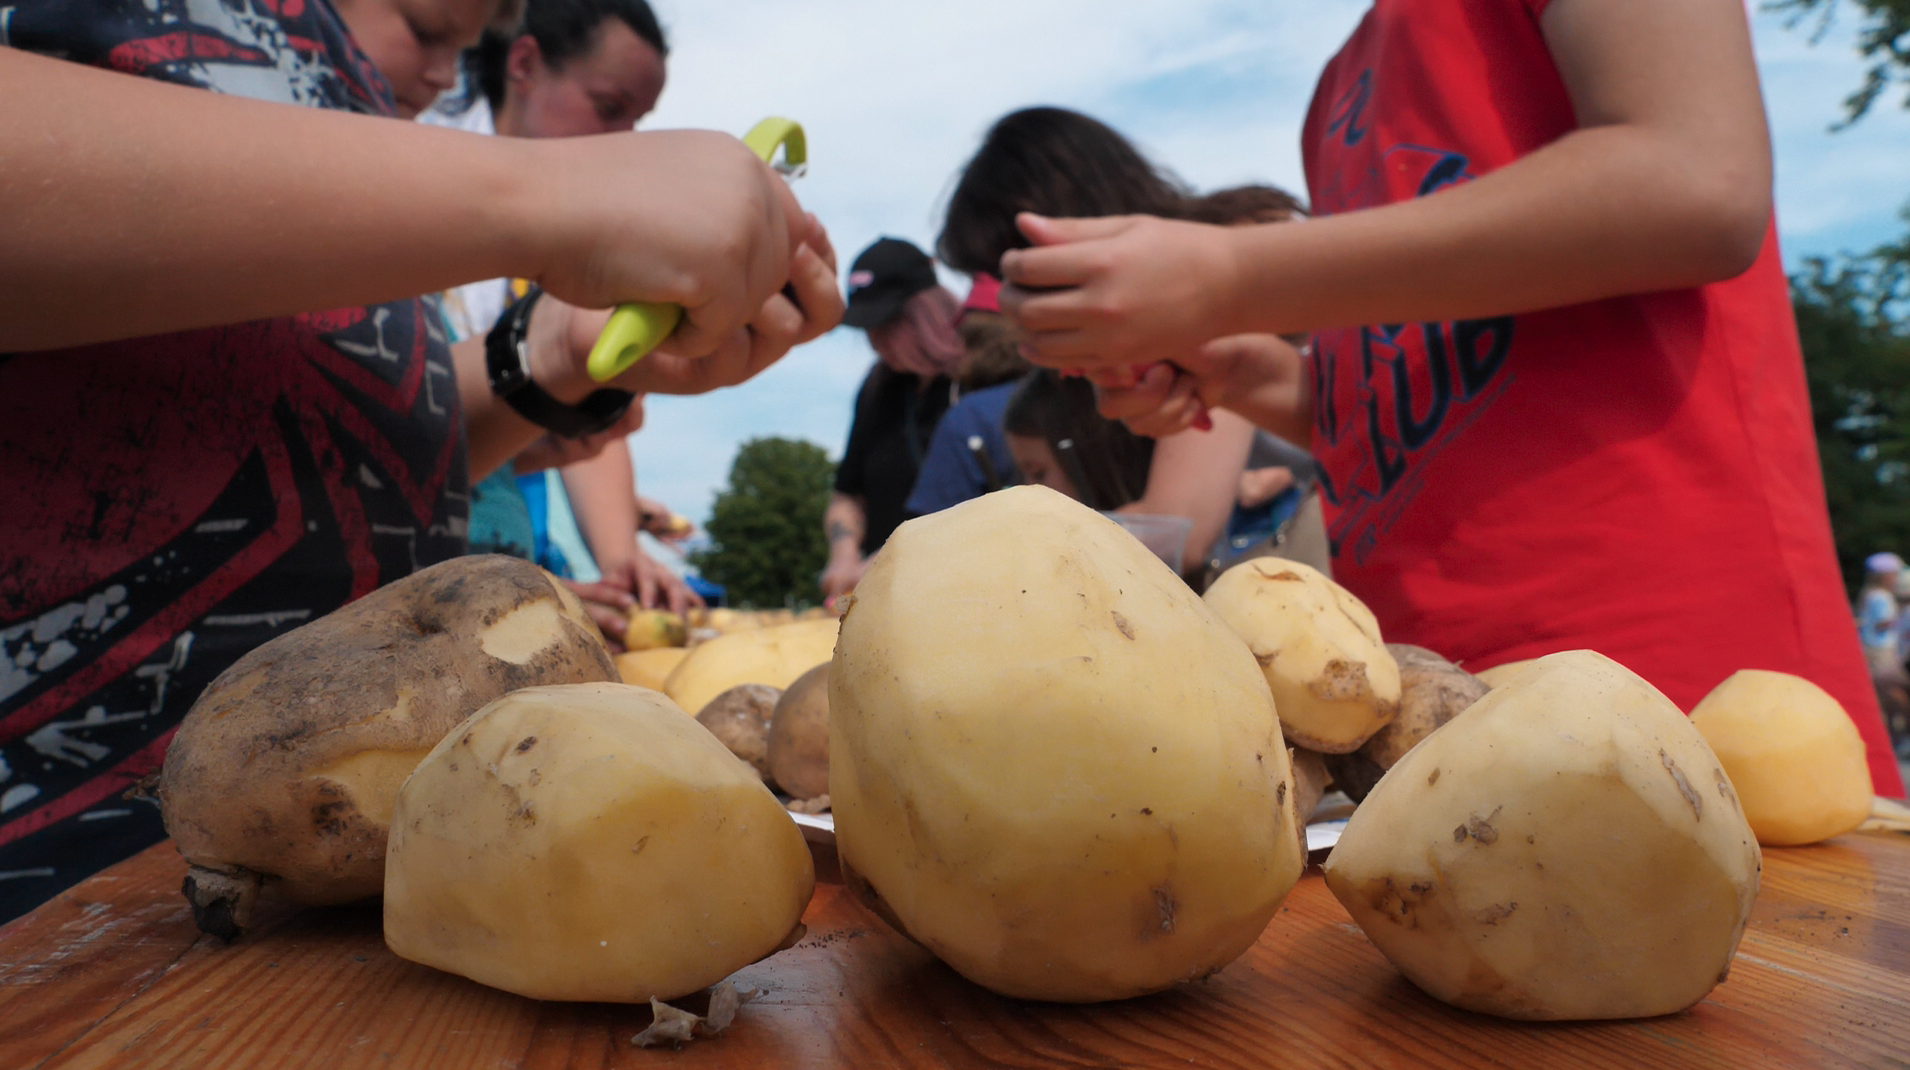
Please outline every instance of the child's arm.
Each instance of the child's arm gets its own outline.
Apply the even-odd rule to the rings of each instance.
[[[0,47],[0,97],[10,102],[0,126],[0,200],[11,206],[0,254],[0,352],[21,352],[408,297],[472,280],[510,275],[539,279],[554,294],[585,307],[635,299],[672,300],[689,311],[677,350],[699,356],[725,342],[789,277],[791,250],[808,225],[785,186],[739,142],[720,134],[681,132],[564,139],[487,138],[410,123],[253,101],[131,77]]]
[[[1233,414],[1217,413],[1210,431],[1172,434],[1156,443],[1143,497],[1118,510],[1127,513],[1187,516],[1192,523],[1179,567],[1182,573],[1205,564],[1210,549],[1223,535],[1233,507],[1238,479],[1253,446],[1253,424]]]
[[[1692,286],[1738,275],[1756,259],[1770,219],[1771,171],[1768,137],[1742,0],[1554,0],[1542,16],[1542,31],[1576,111],[1579,129],[1538,151],[1474,181],[1412,201],[1297,223],[1221,228],[1135,217],[1070,221],[1023,217],[1023,229],[1039,247],[1005,254],[1003,309],[1020,320],[1033,359],[1054,366],[1138,365],[1161,353],[1188,353],[1216,335],[1489,316],[1560,306],[1614,295]]]

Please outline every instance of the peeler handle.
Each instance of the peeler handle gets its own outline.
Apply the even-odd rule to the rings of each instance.
[[[682,307],[666,302],[632,302],[617,306],[587,357],[587,370],[593,380],[604,383],[637,363],[675,330],[683,314]],[[798,172],[806,163],[806,138],[801,125],[789,119],[773,117],[760,121],[741,140],[765,163],[772,163],[778,149],[782,149],[785,173]]]

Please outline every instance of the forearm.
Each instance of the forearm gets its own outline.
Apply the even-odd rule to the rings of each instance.
[[[1578,129],[1527,156],[1469,182],[1410,201],[1293,224],[1233,229],[1227,235],[1241,279],[1222,321],[1279,333],[1366,324],[1478,318],[1570,305],[1605,297],[1695,286],[1735,276],[1755,262],[1768,230],[1772,204],[1769,141],[1743,8],[1733,0],[1553,0],[1540,27],[1574,108]]]
[[[1182,561],[1182,571],[1202,564],[1208,551],[1224,532],[1236,495],[1239,477],[1251,447],[1254,429],[1249,420],[1225,411],[1214,413],[1211,431],[1186,431],[1160,439],[1156,444],[1144,496],[1122,510],[1126,512],[1183,516],[1192,522]]]
[[[835,561],[844,558],[859,559],[861,555],[860,546],[865,533],[866,515],[861,502],[854,497],[837,492],[832,494],[824,514],[824,524],[830,558]]]
[[[637,508],[633,469],[628,449],[621,441],[610,444],[594,458],[563,467],[560,472],[581,535],[601,571],[606,575],[627,564],[636,554]]]
[[[0,147],[0,196],[14,206],[0,260],[0,350],[32,350],[393,299],[539,267],[521,173],[527,146],[404,122],[258,102],[139,79],[0,47],[0,94],[11,102]]]
[[[1668,160],[1651,132],[1615,128],[1576,132],[1517,163],[1459,188],[1387,207],[1235,234],[1243,277],[1239,293],[1249,296],[1221,315],[1239,331],[1293,332],[1368,324],[1482,318],[1574,304],[1617,295],[1688,287],[1732,277],[1749,267],[1761,245],[1768,217],[1768,201],[1743,209],[1725,201],[1726,184],[1702,181]],[[1640,198],[1612,197],[1607,190],[1628,187],[1652,191]]]
[[[471,481],[476,484],[543,435],[542,429],[524,419],[491,391],[485,365],[484,338],[472,338],[451,346],[467,443],[467,462]]]

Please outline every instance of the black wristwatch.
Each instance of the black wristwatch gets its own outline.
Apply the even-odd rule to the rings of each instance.
[[[578,439],[613,427],[631,405],[634,393],[622,390],[598,389],[573,406],[554,399],[530,377],[526,347],[526,338],[532,309],[541,295],[541,290],[534,288],[508,308],[485,338],[487,372],[491,391],[529,421],[556,435]]]

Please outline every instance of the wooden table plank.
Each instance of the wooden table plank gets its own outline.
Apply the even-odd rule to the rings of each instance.
[[[641,1007],[536,1003],[403,961],[384,949],[375,907],[265,911],[253,934],[231,947],[197,934],[177,889],[184,866],[166,844],[110,869],[0,931],[0,1068],[164,1067],[255,1068],[449,1067],[576,1070],[662,1065],[677,1067],[1096,1067],[1100,1066],[1249,1067],[1283,1064],[1329,1067],[1910,1067],[1910,837],[1859,833],[1820,847],[1767,851],[1763,889],[1730,980],[1690,1013],[1640,1022],[1541,1025],[1507,1022],[1448,1008],[1406,983],[1352,925],[1315,872],[1304,878],[1255,948],[1214,978],[1155,997],[1083,1008],[1004,1000],[971,985],[851,903],[835,885],[822,885],[805,918],[812,932],[796,947],[739,973],[736,982],[768,993],[745,1008],[729,1034],[676,1051],[636,1050],[629,1041],[650,1017]]]

